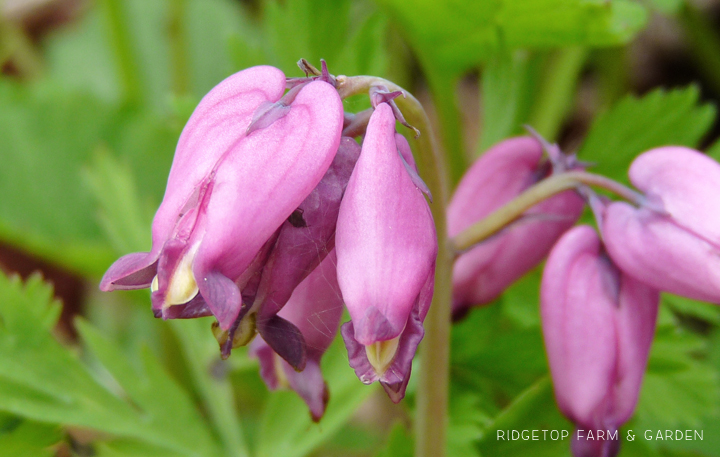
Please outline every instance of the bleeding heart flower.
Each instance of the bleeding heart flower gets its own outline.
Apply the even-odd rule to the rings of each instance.
[[[432,216],[419,184],[408,171],[413,165],[401,156],[403,147],[395,136],[395,118],[392,108],[382,101],[377,106],[369,121],[361,152],[340,207],[336,237],[338,264],[338,281],[352,321],[344,324],[341,331],[347,347],[350,363],[363,383],[379,381],[395,402],[403,398],[410,373],[412,359],[423,334],[422,323],[427,313],[432,297],[437,240]]]
[[[584,201],[575,191],[565,191],[536,205],[525,213],[521,220],[494,236],[478,244],[462,254],[456,259],[453,270],[453,314],[460,315],[470,307],[491,302],[516,280],[533,268],[546,256],[557,239],[576,222],[582,211]],[[482,155],[463,176],[448,206],[448,235],[453,237],[502,206],[549,174],[551,166],[542,160],[543,150],[541,143],[533,137],[519,137],[506,140],[494,146]]]
[[[151,252],[126,255],[112,265],[101,281],[101,290],[152,288],[153,311],[165,318],[198,316],[211,312],[224,330],[229,330],[242,308],[240,288],[235,282],[248,268],[269,239],[319,182],[328,168],[338,148],[343,121],[342,103],[335,89],[324,81],[314,81],[294,88],[284,96],[286,76],[277,68],[262,66],[244,70],[224,80],[203,98],[184,128],[177,147],[164,198],[154,218],[152,230],[153,242]],[[173,306],[184,305],[179,312],[173,312]]]
[[[630,181],[644,193],[649,205],[636,208],[627,203],[617,202],[610,204],[605,211],[602,229],[609,254],[620,268],[641,281],[658,289],[693,298],[720,304],[720,198],[720,164],[703,153],[683,147],[663,147],[643,153],[634,160],[629,170]]]
[[[577,433],[571,447],[575,456],[614,456],[619,449],[619,440],[590,440],[586,430],[616,431],[630,418],[637,402],[654,332],[660,292],[618,269],[606,254],[597,233],[590,226],[578,226],[565,233],[553,248],[546,263],[541,284],[541,311],[543,334],[558,408],[585,433]]]

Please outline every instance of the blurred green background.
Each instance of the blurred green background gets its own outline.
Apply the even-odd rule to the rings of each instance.
[[[406,400],[394,406],[376,386],[362,386],[350,368],[342,341],[335,341],[322,363],[332,395],[326,416],[319,425],[312,424],[304,404],[291,392],[267,392],[254,362],[240,349],[226,362],[221,361],[208,319],[167,323],[152,318],[147,291],[99,294],[96,282],[118,255],[150,249],[150,220],[161,200],[177,137],[199,99],[226,76],[254,64],[273,64],[290,76],[303,76],[294,63],[302,56],[317,65],[322,57],[333,74],[371,74],[389,78],[419,96],[429,112],[442,143],[453,183],[482,151],[503,138],[522,133],[524,123],[596,165],[594,170],[622,181],[632,157],[656,145],[679,144],[702,148],[720,158],[715,105],[720,97],[720,2],[671,0],[124,0],[0,0],[0,266],[6,275],[0,274],[0,456],[412,456],[413,379]],[[537,270],[526,276],[493,304],[473,311],[453,328],[448,456],[569,456],[569,441],[496,441],[496,429],[571,429],[555,407],[539,327]],[[621,456],[720,456],[720,310],[715,306],[666,295],[637,414],[623,430],[703,429],[704,441],[625,441]],[[359,96],[345,101],[348,112],[369,106],[368,99]]]

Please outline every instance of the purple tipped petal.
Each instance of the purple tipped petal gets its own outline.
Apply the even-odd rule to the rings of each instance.
[[[213,315],[212,311],[210,310],[202,296],[198,293],[192,300],[185,304],[168,306],[164,311],[160,311],[155,317],[162,317],[165,319],[190,319],[209,316]]]
[[[198,278],[198,285],[199,291],[206,303],[208,307],[218,321],[222,330],[227,330],[230,328],[240,312],[241,304],[241,295],[237,286],[233,281],[217,271],[204,272],[194,269],[195,277]]]
[[[417,300],[418,294],[434,264],[437,248],[433,221],[427,203],[410,178],[397,151],[395,139],[395,119],[390,107],[383,103],[378,106],[369,123],[361,154],[351,178],[341,205],[337,228],[336,245],[338,260],[338,278],[345,302],[353,320],[356,339],[362,344],[368,345],[400,335]]]
[[[378,373],[368,358],[366,346],[358,342],[355,336],[355,329],[352,321],[342,324],[341,331],[348,353],[349,364],[354,369],[357,376],[363,383],[368,384],[379,381],[392,401],[397,403],[404,397],[412,366],[412,361],[418,346],[424,335],[423,325],[418,315],[419,307],[416,307],[408,320],[406,327],[401,334],[393,360],[383,373]]]
[[[120,258],[111,265],[104,275],[99,286],[101,291],[124,290],[145,288],[149,287],[156,273],[157,266],[155,257],[147,253],[140,252],[126,255]]]
[[[539,263],[547,254],[557,239],[576,222],[582,212],[583,200],[573,190],[559,194],[531,208],[525,215],[525,220],[468,250],[457,258],[453,272],[453,304],[455,313],[459,314],[467,307],[491,302],[515,281]],[[448,233],[452,237],[488,215],[508,202],[542,178],[546,172],[542,164],[542,145],[534,138],[520,137],[504,141],[494,146],[472,165],[459,184],[448,206]]]
[[[306,344],[300,330],[294,325],[288,321],[276,315],[269,319],[257,321],[257,330],[260,334],[265,342],[281,357],[297,371],[302,371],[305,367],[307,359],[307,353]]]

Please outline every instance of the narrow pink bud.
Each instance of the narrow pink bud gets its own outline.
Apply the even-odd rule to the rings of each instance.
[[[342,331],[348,350],[351,365],[364,383],[380,381],[393,400],[399,401],[403,396],[415,350],[423,334],[421,327],[431,301],[437,245],[433,219],[424,196],[409,174],[396,144],[394,111],[385,103],[380,103],[371,117],[360,155],[340,207],[336,237],[336,247],[338,259],[338,279],[352,322],[345,324]]]
[[[547,254],[557,239],[577,221],[583,208],[583,200],[573,191],[566,191],[542,202],[527,211],[521,220],[498,234],[460,255],[455,262],[453,272],[453,312],[458,315],[471,306],[489,303],[500,295],[505,289],[540,262]],[[502,206],[544,177],[549,171],[549,163],[542,162],[543,147],[535,138],[519,137],[503,141],[490,149],[472,165],[460,182],[448,206],[448,235],[453,237]]]
[[[606,210],[602,228],[608,251],[616,263],[629,274],[658,289],[700,300],[720,303],[720,198],[720,164],[703,153],[683,147],[664,147],[649,151],[637,157],[630,167],[629,174],[631,182],[644,193],[650,206],[637,208],[623,202],[611,203]],[[663,208],[663,215],[651,207]]]
[[[604,252],[603,247],[595,231],[590,226],[578,226],[565,233],[551,251],[543,275],[541,287],[541,313],[544,338],[557,403],[561,411],[581,429],[604,430],[616,430],[631,417],[636,405],[654,332],[659,296],[658,291],[636,280],[618,269]],[[599,447],[580,440],[572,445],[576,455],[607,455],[602,453],[616,448],[616,443],[607,442]]]

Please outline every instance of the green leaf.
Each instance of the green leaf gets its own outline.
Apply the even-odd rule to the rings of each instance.
[[[0,142],[3,146],[3,165],[0,169],[0,192],[5,197],[0,200],[0,239],[83,273],[96,271],[108,264],[112,254],[102,238],[100,230],[88,208],[92,201],[80,178],[80,166],[86,160],[112,122],[113,112],[110,107],[91,97],[77,93],[67,93],[49,85],[24,88],[0,80]]]
[[[51,457],[55,455],[55,450],[48,448],[54,445],[61,441],[63,437],[61,430],[58,426],[28,421],[19,420],[12,429],[0,431],[0,457],[15,457],[19,456],[30,457]]]
[[[637,422],[645,429],[672,429],[683,426],[694,427],[698,426],[704,418],[717,414],[720,403],[720,378],[717,368],[710,364],[702,355],[708,348],[703,338],[678,328],[670,323],[658,326],[636,412]]]
[[[414,49],[428,68],[438,71],[458,74],[476,65],[489,57],[502,45],[511,49],[522,48],[548,48],[575,45],[598,46],[609,46],[627,43],[646,23],[646,11],[637,3],[626,1],[607,2],[574,0],[495,0],[470,2],[460,1],[440,2],[429,0],[409,2],[402,0],[377,0],[401,26]]]
[[[497,142],[520,132],[529,115],[533,92],[537,78],[540,61],[537,56],[531,55],[528,51],[522,50],[511,52],[501,50],[493,55],[483,67],[482,78],[482,128],[481,139],[477,153],[481,153]]]
[[[410,435],[401,422],[396,422],[393,426],[387,438],[387,443],[381,450],[376,453],[374,457],[413,457],[414,453],[413,454],[414,443]]]
[[[117,389],[117,384],[110,388],[103,386],[74,354],[54,340],[49,330],[49,316],[56,316],[57,305],[50,301],[50,288],[37,278],[32,278],[24,285],[17,279],[9,279],[0,274],[0,409],[30,419],[50,423],[72,425],[95,429],[115,435],[139,440],[174,451],[176,455],[189,456],[218,455],[211,439],[204,430],[196,412],[180,389],[172,383],[153,358],[146,354],[141,358],[145,366],[136,378],[132,376],[133,371],[123,357],[107,343],[82,324],[84,332],[92,337],[95,346],[124,385],[122,390],[130,396],[127,401]]]
[[[637,155],[652,148],[667,145],[679,145],[695,147],[707,132],[715,118],[716,110],[714,106],[709,104],[699,104],[699,89],[693,85],[686,88],[669,91],[658,89],[641,98],[629,96],[617,103],[612,109],[595,120],[579,153],[579,158],[598,164],[591,170],[623,182],[628,182],[626,175],[629,164]]]
[[[715,325],[720,327],[720,309],[717,305],[699,301],[675,295],[664,293],[661,300],[666,304],[674,311],[681,316],[685,316],[701,320]]]
[[[363,385],[347,365],[347,354],[341,340],[337,337],[324,356],[322,362],[322,369],[327,383],[331,398],[324,416],[319,424],[315,424],[311,421],[307,406],[293,391],[279,391],[271,393],[261,420],[258,449],[256,453],[257,457],[299,457],[308,455],[336,432],[349,420],[360,405],[377,389],[377,385],[369,386]]]
[[[272,0],[265,5],[264,18],[265,54],[268,60],[291,76],[297,74],[296,63],[300,58],[305,58],[319,68],[320,59],[325,59],[332,74],[371,74],[383,76],[388,59],[385,49],[386,20],[376,12],[366,2],[359,2],[353,5],[349,0],[290,0],[282,2]]]
[[[560,413],[555,404],[550,378],[543,377],[519,395],[484,429],[479,446],[480,451],[484,457],[503,456],[522,456],[526,455],[541,456],[548,456],[569,455],[569,437],[574,427]],[[517,431],[527,431],[529,437],[533,438],[530,431],[537,430],[537,440],[529,439],[513,439],[512,430]],[[551,431],[557,431],[556,436]],[[547,433],[542,432],[547,429]]]
[[[478,457],[477,443],[483,431],[491,422],[491,418],[486,415],[482,408],[478,393],[464,392],[451,392],[449,408],[449,420],[447,432],[447,455],[455,457]]]
[[[151,218],[150,208],[142,206],[131,172],[128,167],[121,163],[104,148],[100,148],[95,155],[91,167],[85,170],[85,178],[99,201],[100,211],[98,217],[100,223],[116,252],[125,253],[150,250],[150,228],[147,223]]]
[[[213,450],[212,438],[207,429],[206,425],[198,413],[188,395],[162,368],[160,363],[148,350],[144,350],[139,357],[142,364],[141,369],[136,369],[119,349],[88,323],[78,318],[76,325],[83,340],[134,404],[142,410],[145,424],[150,427],[164,430],[166,436],[172,442],[180,444],[189,449]]]

